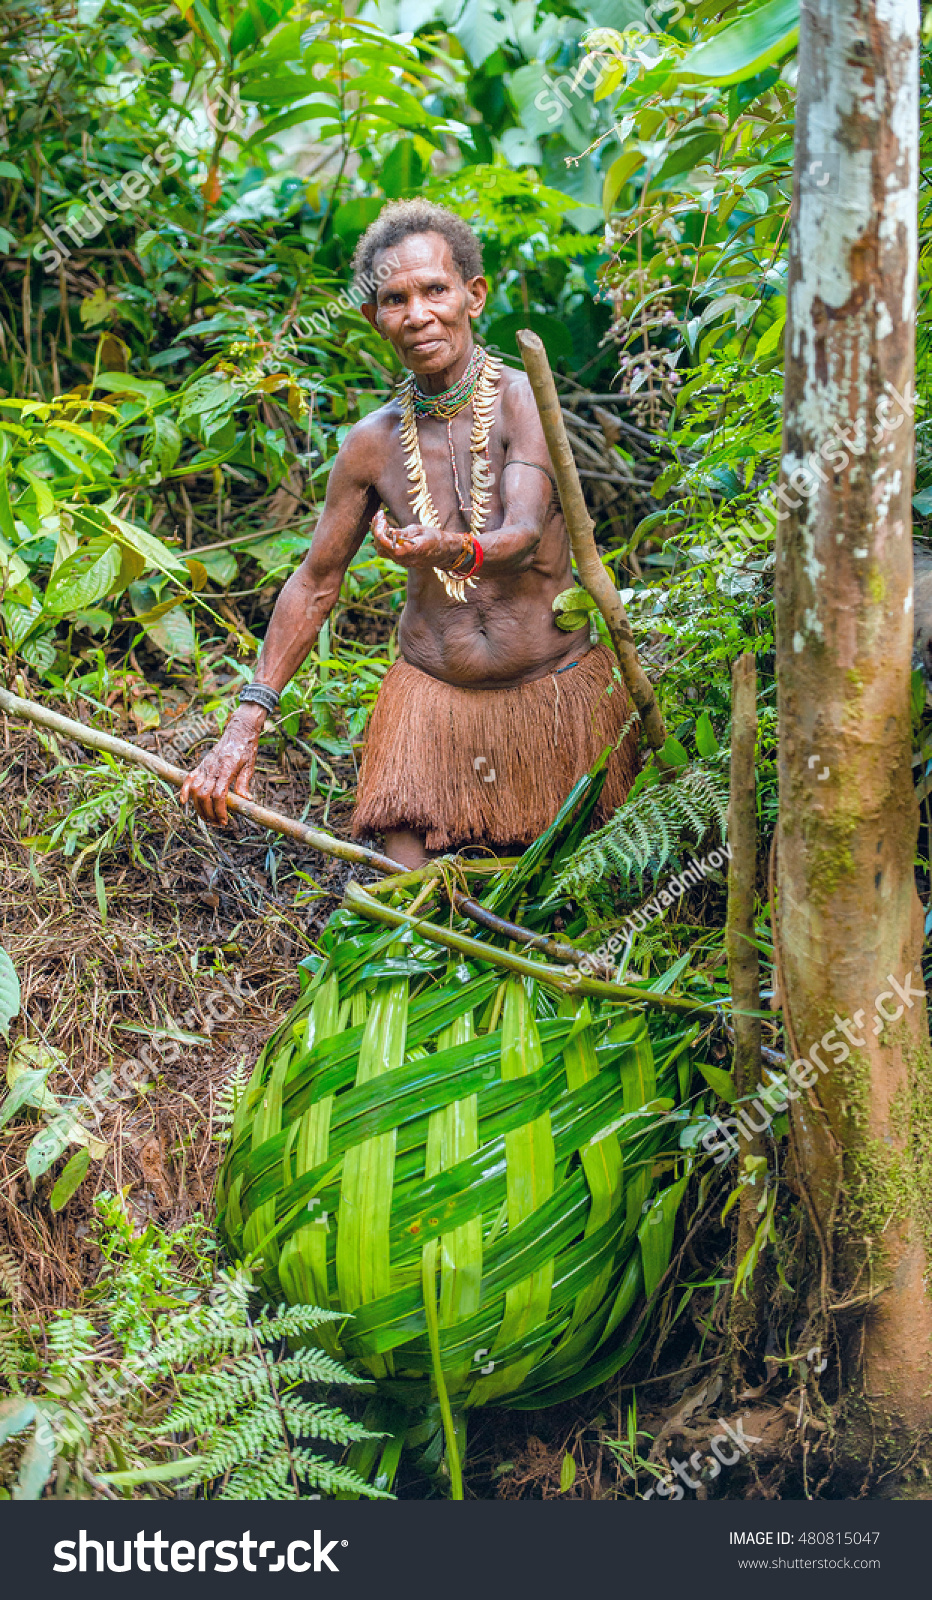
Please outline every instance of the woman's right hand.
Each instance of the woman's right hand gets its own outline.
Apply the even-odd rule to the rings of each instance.
[[[193,801],[196,811],[208,823],[215,826],[226,826],[228,822],[227,797],[230,791],[243,798],[252,798],[250,788],[257,757],[260,733],[265,719],[265,709],[255,704],[245,703],[234,711],[221,737],[193,771],[186,778],[180,792],[180,803],[185,806],[189,799]]]

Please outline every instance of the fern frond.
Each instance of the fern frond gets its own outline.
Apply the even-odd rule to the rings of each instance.
[[[240,1060],[232,1070],[219,1089],[213,1110],[211,1136],[217,1142],[225,1146],[229,1139],[237,1108],[250,1079],[251,1071],[247,1066],[245,1060]]]
[[[561,894],[586,904],[600,884],[609,877],[623,882],[649,871],[655,877],[680,847],[684,835],[690,833],[695,844],[714,828],[724,839],[727,826],[728,787],[724,779],[699,764],[686,770],[677,782],[642,790],[637,796],[619,809],[604,827],[588,837],[563,868],[556,881],[554,897]]]
[[[299,1447],[291,1453],[299,1478],[327,1493],[335,1494],[342,1491],[371,1498],[393,1499],[393,1496],[369,1483],[351,1468],[336,1463],[326,1458],[313,1455]]]
[[[353,1421],[340,1411],[321,1403],[312,1403],[289,1396],[281,1399],[282,1413],[289,1430],[297,1436],[313,1437],[332,1443],[347,1444],[362,1440],[382,1437],[381,1433],[374,1433]]]

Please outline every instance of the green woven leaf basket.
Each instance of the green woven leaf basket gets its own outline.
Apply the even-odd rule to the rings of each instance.
[[[251,1259],[269,1298],[332,1308],[348,1315],[338,1335],[320,1330],[332,1351],[378,1381],[383,1396],[408,1408],[439,1403],[442,1416],[490,1403],[535,1407],[568,1398],[612,1375],[631,1357],[645,1328],[644,1309],[667,1270],[686,1175],[676,1106],[685,1092],[684,1025],[675,1018],[673,1038],[652,1038],[640,1011],[560,995],[534,980],[504,974],[493,958],[460,963],[412,929],[382,928],[345,909],[333,917],[322,938],[323,959],[288,1019],[270,1040],[239,1104],[219,1185],[221,1227],[234,1256]]]

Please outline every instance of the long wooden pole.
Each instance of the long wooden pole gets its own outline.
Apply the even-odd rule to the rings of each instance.
[[[159,756],[125,740],[55,712],[0,687],[0,710],[20,720],[24,720],[146,769],[179,789],[188,774]],[[368,866],[391,876],[411,877],[399,863],[380,853],[319,830],[230,792],[228,796],[229,809],[264,827],[280,833],[327,855]],[[570,944],[555,940],[499,917],[458,888],[444,881],[444,891],[454,906],[464,916],[502,937],[537,949],[555,960],[575,964],[587,952]]]
[[[180,789],[188,774],[154,753],[93,727],[61,715],[37,703],[0,688],[0,709],[14,717],[31,722],[88,746],[144,768]],[[347,861],[367,864],[380,871],[394,874],[404,870],[400,864],[377,852],[308,826],[231,792],[227,800],[229,809],[262,826],[290,837],[321,852]]]
[[[358,884],[349,882],[344,892],[344,905],[367,919],[396,927],[408,927],[431,942],[468,957],[544,983],[565,994],[578,994],[635,1004],[645,1004],[682,1015],[719,1016],[718,1006],[684,996],[638,989],[634,986],[581,977],[571,978],[560,968],[530,960],[526,957],[476,939],[381,903]]]
[[[728,877],[726,945],[734,1027],[734,1075],[739,1095],[747,1099],[756,1093],[761,1079],[761,1039],[759,957],[755,939],[755,899],[757,864],[757,814],[755,754],[758,723],[756,657],[747,652],[736,659],[732,675],[732,732],[729,813],[729,837],[732,853]],[[763,1272],[756,1271],[742,1294],[733,1294],[729,1318],[732,1376],[737,1389],[759,1345],[765,1287]],[[752,1246],[761,1219],[758,1207],[763,1189],[763,1182],[743,1187],[738,1206],[737,1261],[742,1263]],[[767,1152],[762,1131],[754,1134],[743,1149],[743,1157],[759,1158]]]
[[[647,743],[658,752],[666,741],[666,732],[654,691],[639,661],[630,622],[617,589],[599,557],[594,538],[594,525],[589,515],[546,352],[540,337],[531,330],[518,330],[516,337],[535,398],[557,484],[576,569],[582,585],[596,602],[608,628],[626,687],[638,712]]]

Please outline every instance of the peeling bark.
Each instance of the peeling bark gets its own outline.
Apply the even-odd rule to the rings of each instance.
[[[932,1079],[921,972],[922,922],[912,871],[918,819],[912,784],[909,691],[913,625],[911,519],[918,156],[918,7],[914,0],[802,0],[794,212],[791,226],[780,522],[777,543],[777,631],[780,755],[779,931],[788,1040],[810,1085],[792,1105],[792,1134],[796,1164],[824,1255],[823,1308],[836,1315],[844,1368],[841,1388],[886,1422],[890,1448],[903,1431],[932,1424],[932,1305],[925,1287],[932,1193]]]

